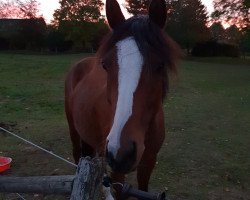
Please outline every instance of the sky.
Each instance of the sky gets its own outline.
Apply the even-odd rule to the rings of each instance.
[[[53,19],[53,14],[55,9],[59,8],[59,0],[38,0],[38,2],[40,2],[41,13],[48,23]],[[201,0],[203,3],[207,8],[209,13],[211,13],[213,10],[213,3],[212,5],[213,0]],[[124,0],[118,0],[122,8],[123,12],[128,19],[129,16],[126,11],[123,5],[124,5]]]

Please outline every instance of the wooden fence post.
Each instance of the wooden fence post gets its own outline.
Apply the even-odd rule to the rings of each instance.
[[[91,160],[89,157],[85,157],[87,158],[81,158],[79,162],[74,182],[70,200],[99,200],[101,199],[101,195],[102,183],[104,172],[105,169],[103,159],[99,158],[95,158]]]

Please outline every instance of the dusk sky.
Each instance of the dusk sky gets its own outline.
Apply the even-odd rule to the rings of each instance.
[[[40,2],[41,8],[41,13],[45,18],[47,22],[50,22],[53,18],[53,14],[55,9],[59,8],[59,0],[52,0],[48,1],[44,0],[37,0]],[[213,7],[212,0],[201,0],[207,7],[209,12],[211,12],[213,11]],[[122,4],[124,4],[124,0],[118,0],[119,4],[120,2],[121,7],[123,7],[123,11],[126,16],[126,17],[130,17],[129,16],[126,12]]]

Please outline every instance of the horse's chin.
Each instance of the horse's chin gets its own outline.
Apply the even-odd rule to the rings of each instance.
[[[128,169],[124,168],[120,168],[122,169],[117,168],[113,168],[115,169],[111,168],[112,170],[112,172],[120,174],[128,174],[133,172],[136,171],[137,167],[134,167],[129,169],[127,168]]]
[[[112,172],[122,174],[127,174],[136,170],[136,164],[135,162],[127,161],[129,160],[118,162],[109,157],[108,159],[107,157],[107,162],[112,171]]]

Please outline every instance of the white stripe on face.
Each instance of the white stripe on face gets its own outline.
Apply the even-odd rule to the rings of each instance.
[[[142,70],[143,58],[135,41],[133,37],[129,37],[121,41],[116,44],[119,70],[118,73],[118,97],[114,119],[112,128],[107,138],[108,142],[108,151],[112,153],[115,158],[120,147],[120,139],[122,130],[129,118],[132,114],[133,102],[133,96],[136,89],[138,85]]]

